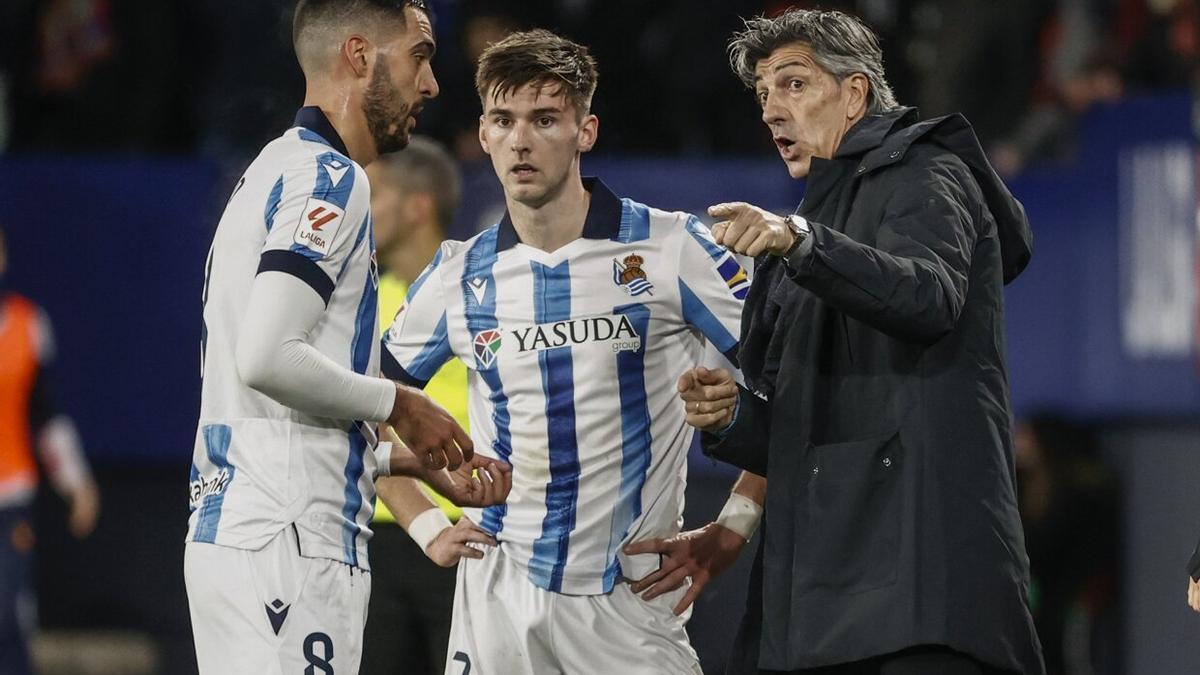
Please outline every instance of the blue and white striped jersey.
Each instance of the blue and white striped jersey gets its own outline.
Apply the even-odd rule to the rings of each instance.
[[[191,472],[188,540],[258,550],[283,528],[295,523],[304,556],[334,559],[367,569],[366,543],[373,509],[375,461],[360,425],[353,420],[320,418],[290,408],[242,383],[235,361],[236,343],[255,275],[269,270],[291,274],[318,291],[327,306],[306,343],[339,366],[366,375],[379,375],[379,345],[376,331],[378,277],[369,210],[369,189],[365,172],[350,159],[341,139],[318,108],[303,108],[297,116],[295,126],[267,145],[246,171],[230,199],[217,228],[207,263],[203,316],[202,401]]]
[[[658,557],[634,562],[618,552],[627,540],[674,535],[681,526],[688,449],[692,436],[676,393],[676,380],[683,371],[702,362],[706,340],[726,354],[735,355],[742,303],[749,282],[738,261],[713,241],[706,227],[688,214],[662,212],[614,195],[600,180],[584,179],[592,197],[582,237],[551,254],[520,243],[509,217],[466,242],[446,242],[414,285],[384,340],[383,369],[387,376],[422,385],[450,358],[459,358],[470,368],[470,421],[476,451],[493,455],[513,465],[513,489],[506,503],[475,514],[482,527],[496,536],[513,560],[526,566],[530,580],[539,587],[568,594],[606,594],[620,576],[636,577],[658,566]]]

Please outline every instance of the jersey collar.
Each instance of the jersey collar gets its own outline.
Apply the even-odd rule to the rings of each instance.
[[[587,239],[614,239],[619,235],[623,209],[622,202],[603,181],[596,177],[582,177],[583,187],[592,194],[581,237]],[[497,252],[506,250],[521,242],[508,212],[506,211],[500,223],[497,238]]]
[[[302,127],[317,134],[324,143],[347,157],[350,156],[342,139],[321,109],[316,106],[305,106],[298,111],[295,117],[293,126]]]

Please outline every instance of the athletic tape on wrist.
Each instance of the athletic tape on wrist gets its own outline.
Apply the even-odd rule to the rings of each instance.
[[[424,553],[428,546],[443,530],[452,526],[444,512],[440,508],[434,507],[423,512],[412,520],[407,530],[409,535]]]
[[[385,477],[391,475],[391,457],[393,445],[391,442],[379,442],[375,447],[373,451],[377,464],[376,477]]]
[[[752,500],[738,493],[731,493],[715,522],[720,525],[738,534],[748,541],[752,538],[759,524],[764,509]]]

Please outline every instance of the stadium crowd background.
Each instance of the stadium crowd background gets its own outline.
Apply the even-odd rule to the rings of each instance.
[[[1196,143],[1192,89],[1200,72],[1200,4],[1192,0],[859,0],[819,4],[859,14],[881,34],[888,77],[901,103],[918,106],[925,117],[961,110],[1029,210],[1036,241],[1032,268],[1008,292],[1010,370],[1020,425],[1018,459],[1039,629],[1057,673],[1200,673],[1199,618],[1186,611],[1184,565],[1200,531],[1200,342]],[[272,0],[4,0],[0,5],[0,224],[9,233],[10,286],[44,304],[58,329],[60,398],[79,424],[104,499],[96,535],[78,543],[63,532],[64,506],[48,491],[38,502],[41,657],[47,672],[184,673],[194,669],[180,567],[187,508],[184,487],[198,398],[196,363],[203,258],[224,199],[254,152],[289,125],[304,92],[289,40],[292,2]],[[433,0],[439,49],[434,65],[443,93],[422,113],[417,130],[450,147],[463,169],[464,201],[449,235],[461,239],[495,219],[499,189],[475,138],[478,103],[472,82],[473,61],[485,45],[520,27],[548,27],[591,46],[602,71],[594,109],[601,119],[600,143],[584,165],[640,200],[699,213],[710,203],[740,198],[790,211],[802,195],[776,160],[753,99],[729,71],[723,46],[743,17],[803,4],[741,0],[525,0],[521,2]],[[700,598],[690,630],[707,672],[719,672],[745,596],[746,558]],[[730,472],[696,458],[689,487],[688,526],[714,517]]]

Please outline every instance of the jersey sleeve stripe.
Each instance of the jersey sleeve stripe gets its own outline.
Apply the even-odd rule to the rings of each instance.
[[[383,375],[387,378],[411,386],[423,388],[427,385],[428,380],[421,380],[415,377],[402,367],[387,347],[386,342],[382,345],[381,352],[381,370]]]
[[[681,278],[679,284],[685,322],[700,330],[707,340],[723,353],[728,354],[737,347],[737,340],[724,325]]]
[[[334,281],[313,260],[298,252],[291,250],[274,249],[266,251],[262,254],[257,272],[259,274],[271,271],[281,272],[294,276],[307,284],[319,295],[327,307],[335,287]]]
[[[622,215],[617,240],[623,243],[629,243],[646,240],[650,235],[650,216],[648,207],[624,197],[622,201]]]
[[[269,194],[265,209],[264,216],[266,229],[269,233],[273,227],[275,218],[280,208],[282,200],[283,184],[283,177],[280,176]]]
[[[417,278],[411,285],[408,290],[405,301],[409,302],[421,288],[429,277],[440,264],[442,260],[442,250],[439,248],[433,259]]]
[[[448,339],[447,326],[447,316],[444,311],[432,334],[425,344],[406,370],[419,379],[428,381],[436,374],[439,368],[449,360],[452,354]]]
[[[722,257],[727,254],[727,250],[716,243],[708,229],[702,225],[700,221],[694,217],[689,217],[686,225],[686,229],[693,239],[699,243],[714,261],[720,261]]]
[[[604,593],[611,591],[621,570],[616,553],[633,523],[642,513],[641,496],[651,459],[651,423],[645,379],[645,353],[649,327],[650,311],[644,304],[634,304],[615,308],[614,313],[628,316],[637,332],[642,338],[642,346],[636,351],[621,351],[616,355],[621,416],[622,446],[621,478],[616,505],[613,511],[603,584]]]

